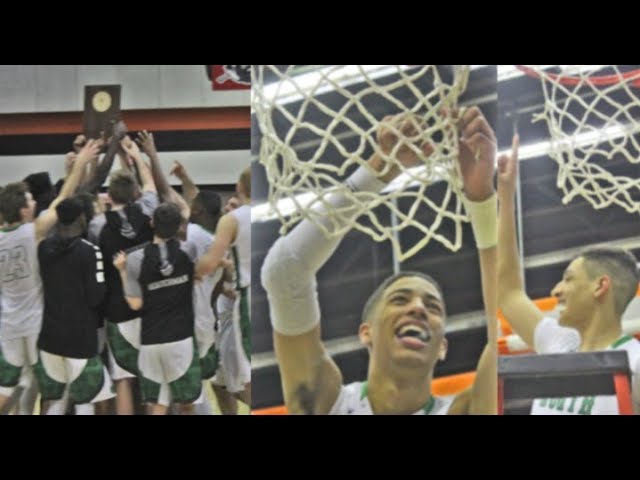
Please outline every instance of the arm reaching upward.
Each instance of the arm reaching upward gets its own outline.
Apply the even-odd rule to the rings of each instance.
[[[526,294],[521,276],[521,265],[517,247],[515,219],[515,194],[518,171],[518,156],[519,138],[515,135],[511,155],[502,155],[498,160],[498,194],[500,206],[499,213],[498,288],[498,305],[509,322],[519,336],[530,346],[534,347],[534,330],[543,317],[542,313]]]
[[[138,134],[136,142],[142,150],[150,158],[150,165],[153,181],[156,187],[158,195],[162,201],[166,202],[171,188],[166,178],[161,169],[158,155],[154,140],[153,134],[144,130]]]
[[[136,141],[149,158],[152,176],[161,201],[175,203],[180,209],[182,217],[187,221],[190,216],[190,210],[189,205],[169,184],[165,175],[162,171],[155,143],[153,134],[145,130],[140,132]]]
[[[194,183],[188,174],[185,168],[180,162],[176,160],[171,170],[170,174],[174,175],[181,180],[184,198],[189,205],[191,204],[196,197],[199,191],[198,187]]]
[[[497,414],[497,320],[496,309],[497,215],[496,196],[493,184],[495,170],[496,140],[494,132],[479,108],[471,106],[459,120],[459,127],[461,132],[459,160],[460,170],[463,179],[465,208],[470,218],[478,251],[484,309],[487,322],[487,344],[479,361],[475,381],[469,394],[468,413],[475,414]]]
[[[338,397],[341,388],[342,378],[340,371],[323,346],[320,333],[320,308],[317,297],[316,273],[333,254],[342,238],[327,238],[319,227],[305,219],[285,237],[278,239],[269,251],[262,268],[262,283],[268,294],[271,320],[274,328],[274,344],[282,379],[285,402],[291,413],[305,413],[324,414],[328,413]],[[391,124],[408,137],[417,126],[411,119],[398,117],[386,117],[378,128],[377,139],[383,152],[387,154],[393,151],[403,164],[410,166],[417,162],[416,156],[410,148],[396,146],[398,139]],[[375,153],[368,161],[368,166],[359,168],[347,181],[354,191],[378,192],[399,173],[398,168],[390,167]],[[346,209],[350,207],[349,199],[343,195],[335,195],[327,201],[335,208]],[[431,145],[424,145],[425,153],[433,151]]]
[[[101,162],[93,167],[89,178],[84,180],[78,188],[78,192],[87,192],[95,194],[106,180],[113,165],[114,160],[120,146],[120,142],[127,133],[127,129],[126,125],[123,121],[119,121],[114,127],[113,134],[109,142],[107,150]]]
[[[99,148],[98,143],[93,140],[89,140],[78,154],[69,177],[65,181],[59,194],[49,206],[46,212],[39,216],[35,222],[36,238],[37,242],[45,238],[49,230],[54,226],[57,221],[56,207],[63,200],[70,197],[75,191],[88,162],[98,154]]]
[[[134,160],[142,185],[142,192],[157,192],[156,186],[149,166],[145,163],[138,147],[133,141],[129,141],[125,138],[121,143],[122,148],[125,150],[126,154]]]

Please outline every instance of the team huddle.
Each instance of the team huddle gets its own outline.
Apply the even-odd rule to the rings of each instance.
[[[171,171],[182,182],[182,196],[170,186],[161,168],[152,133],[143,132],[133,142],[123,122],[117,123],[109,140],[91,140],[79,135],[65,158],[66,177],[52,185],[47,173],[30,174],[23,182],[5,184],[0,193],[0,411],[32,415],[39,395],[41,414],[109,414],[131,414],[145,411],[150,414],[211,414],[205,386],[211,381],[222,414],[237,413],[237,400],[250,404],[249,322],[251,170],[241,172],[236,192],[223,207],[219,194],[198,188],[178,161]],[[98,191],[109,176],[107,194]],[[121,167],[111,170],[117,156]]]

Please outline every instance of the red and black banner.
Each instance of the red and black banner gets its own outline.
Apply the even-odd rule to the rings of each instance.
[[[207,65],[207,74],[212,83],[212,90],[238,90],[249,89],[251,85],[251,65]]]

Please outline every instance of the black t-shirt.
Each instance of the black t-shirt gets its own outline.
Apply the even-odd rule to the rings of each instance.
[[[142,345],[159,344],[173,342],[185,339],[194,335],[193,289],[194,255],[189,255],[182,250],[180,244],[177,240],[171,240],[167,242],[168,262],[171,266],[170,273],[165,269],[164,273],[158,245],[150,244],[141,251],[134,252],[127,261],[128,274],[133,276],[132,280],[137,280],[143,299],[141,337]]]
[[[103,299],[106,290],[103,266],[105,262],[98,247],[79,237],[65,238],[55,236],[42,241],[37,249],[44,294],[44,308],[42,328],[38,340],[38,347],[46,352],[67,357],[88,359],[98,354],[97,332],[99,317],[97,309]]]
[[[126,208],[126,212],[130,225],[129,237],[123,235],[123,223],[120,214],[114,211],[106,212],[106,223],[100,232],[99,245],[105,257],[105,271],[107,286],[104,312],[109,322],[118,323],[140,317],[138,312],[130,309],[124,297],[121,279],[119,273],[112,263],[113,257],[120,251],[129,251],[153,239],[153,232],[150,225],[150,218],[142,213],[141,208],[134,204]]]

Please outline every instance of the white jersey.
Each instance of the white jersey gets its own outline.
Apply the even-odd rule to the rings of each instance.
[[[222,294],[217,297],[216,306],[217,311],[219,316],[222,317],[226,315],[229,312],[233,311],[235,304],[236,300],[228,297]]]
[[[373,413],[367,394],[367,382],[355,382],[348,385],[343,385],[336,401],[330,411],[328,415],[372,415]],[[440,397],[436,397],[432,396],[425,407],[414,413],[414,415],[446,415],[456,396]]]
[[[561,398],[539,399],[534,400],[531,411],[531,415],[615,415],[619,414],[617,399],[615,395],[601,395],[599,396],[585,396]],[[580,344],[580,336],[576,330],[559,326],[558,321],[553,318],[545,317],[537,326],[534,334],[536,352],[541,353],[568,353],[578,351]],[[634,400],[636,413],[640,412],[640,402],[638,396],[640,392],[640,351],[640,342],[629,335],[625,335],[612,344],[607,350],[627,350],[634,388]],[[576,334],[578,339],[576,344]]]
[[[43,291],[37,255],[37,246],[35,230],[35,223],[24,223],[15,229],[4,228],[0,233],[0,295],[2,318],[0,324],[0,335],[4,341],[31,335],[37,335],[40,331],[43,313]]]
[[[204,277],[201,282],[194,282],[194,294],[193,301],[194,305],[195,327],[196,333],[203,332],[210,332],[212,336],[215,320],[214,314],[211,304],[211,297],[213,290],[223,274],[221,268]],[[197,224],[189,223],[187,227],[187,241],[195,246],[197,258],[201,258],[213,243],[215,236]]]
[[[244,288],[251,285],[251,210],[249,205],[244,205],[230,212],[236,219],[238,223],[238,227],[235,241],[232,246],[235,246],[239,259],[239,264],[240,286]]]

